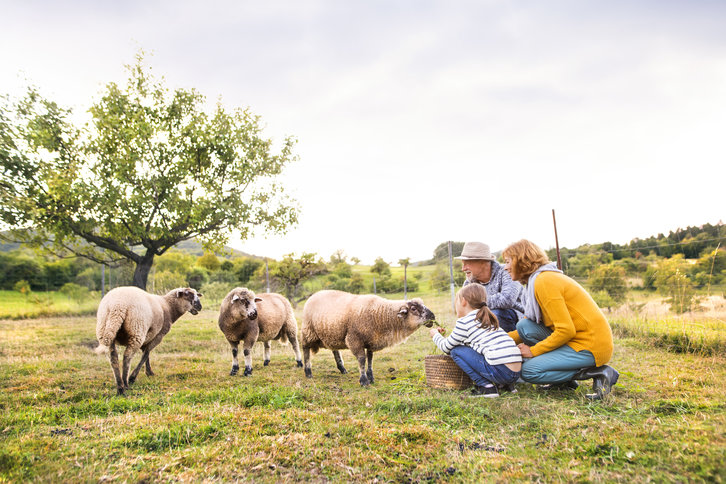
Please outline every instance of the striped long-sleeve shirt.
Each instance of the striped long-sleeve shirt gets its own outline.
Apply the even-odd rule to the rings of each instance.
[[[510,308],[523,313],[524,309],[522,301],[523,286],[518,282],[512,280],[508,272],[496,261],[491,261],[491,276],[488,282],[484,283],[475,280],[473,281],[465,280],[464,286],[473,282],[476,282],[484,286],[487,292],[487,303],[490,309],[506,309]]]
[[[433,338],[434,343],[447,355],[455,346],[464,345],[468,346],[484,356],[487,362],[492,365],[522,362],[521,352],[514,341],[506,332],[499,328],[495,330],[489,329],[482,329],[480,321],[476,320],[477,311],[475,310],[458,319],[452,333],[446,338],[437,333]]]

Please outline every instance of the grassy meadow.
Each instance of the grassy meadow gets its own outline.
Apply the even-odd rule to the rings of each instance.
[[[32,293],[25,295],[17,291],[0,290],[0,319],[13,319],[34,318],[48,316],[71,315],[88,315],[95,314],[100,296],[78,301],[58,292],[52,292]]]
[[[156,376],[148,377],[142,372],[126,397],[117,397],[107,358],[95,355],[95,318],[91,316],[62,316],[0,321],[0,482],[512,482],[723,482],[726,478],[726,357],[724,351],[674,351],[638,334],[618,330],[612,365],[621,372],[620,381],[606,402],[589,402],[584,386],[573,392],[542,391],[529,384],[518,384],[519,392],[494,399],[471,398],[464,392],[435,390],[426,386],[423,358],[436,351],[425,330],[416,332],[406,343],[376,353],[373,364],[377,383],[364,389],[358,385],[357,366],[348,351],[342,353],[350,374],[340,375],[329,350],[321,350],[313,360],[313,379],[306,379],[295,363],[291,348],[274,343],[271,364],[263,368],[261,344],[253,350],[253,376],[229,376],[232,354],[216,324],[217,312],[210,305],[199,316],[185,315],[150,357]],[[423,296],[443,324],[453,326],[449,295]],[[721,349],[725,339],[723,325],[718,333]]]

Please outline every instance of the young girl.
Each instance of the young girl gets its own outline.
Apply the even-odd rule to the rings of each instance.
[[[479,284],[469,284],[460,290],[455,299],[456,314],[459,318],[453,331],[449,337],[445,338],[435,329],[429,330],[434,342],[444,353],[450,354],[452,358],[463,371],[468,374],[476,386],[472,391],[473,395],[492,398],[499,396],[497,384],[514,391],[514,384],[520,376],[522,361],[521,352],[512,338],[499,327],[497,318],[486,305],[486,289]]]

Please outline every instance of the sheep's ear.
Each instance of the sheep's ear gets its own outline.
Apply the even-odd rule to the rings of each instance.
[[[181,298],[179,297],[184,297],[185,293],[185,290],[181,289],[177,291],[176,296],[176,297]]]
[[[234,302],[240,299],[239,295],[235,294],[232,299],[232,302]]]
[[[201,298],[202,296],[203,298],[203,294],[202,293],[198,293],[197,291],[197,297]]]
[[[397,315],[398,318],[402,319],[407,315],[408,311],[408,307],[405,305],[403,306],[402,306]]]
[[[255,297],[254,300],[256,302],[262,302],[263,300],[263,299],[259,297]]]

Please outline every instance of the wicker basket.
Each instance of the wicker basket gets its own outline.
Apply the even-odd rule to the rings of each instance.
[[[473,382],[467,374],[463,372],[449,355],[442,354],[440,355],[427,355],[425,358],[425,370],[426,382],[430,387],[439,389],[462,390],[472,386]]]

